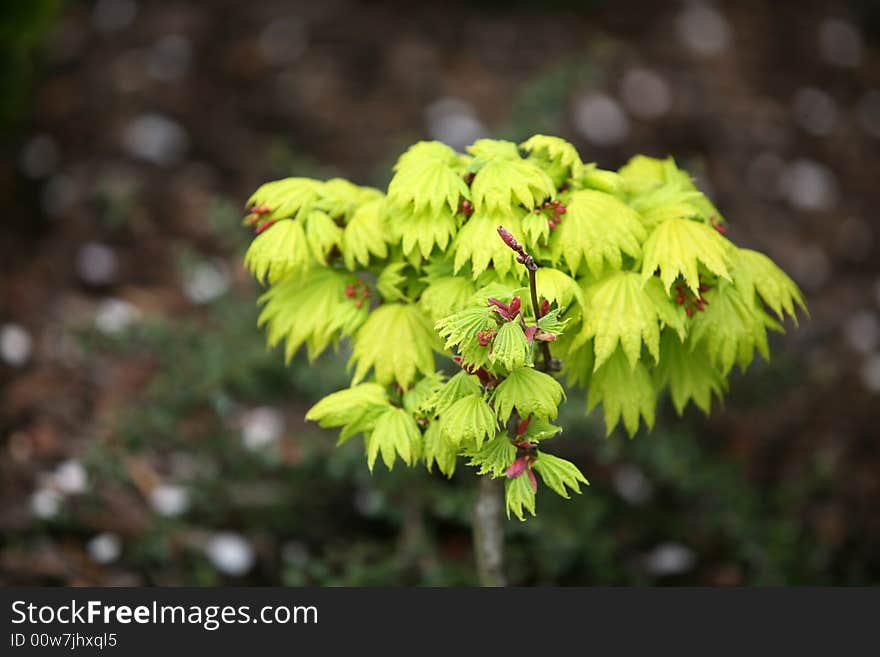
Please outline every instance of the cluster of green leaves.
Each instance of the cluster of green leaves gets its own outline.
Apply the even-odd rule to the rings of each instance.
[[[721,396],[734,363],[745,369],[757,352],[768,358],[767,330],[782,330],[781,321],[805,305],[795,283],[763,254],[738,248],[724,236],[724,218],[673,160],[637,156],[616,172],[583,162],[571,143],[539,134],[520,144],[499,140],[478,139],[463,155],[438,142],[418,142],[400,157],[386,193],[340,180],[285,179],[265,184],[252,195],[247,222],[258,230],[244,261],[255,276],[268,284],[260,321],[266,328],[270,346],[283,342],[288,360],[304,344],[311,359],[346,337],[351,343],[352,387],[330,395],[310,410],[308,418],[342,430],[340,442],[361,434],[371,470],[379,454],[390,469],[399,457],[407,465],[422,463],[451,477],[461,456],[482,475],[506,478],[508,510],[521,518],[535,510],[536,472],[548,487],[564,496],[587,481],[571,463],[545,453],[538,445],[561,430],[552,424],[565,392],[553,374],[559,361],[567,386],[587,389],[587,409],[602,404],[608,433],[620,422],[632,436],[643,422],[652,427],[658,396],[667,388],[679,415],[690,401],[708,414],[713,397]],[[528,272],[516,250],[498,236],[503,225],[538,265],[535,279],[540,308],[532,307]],[[437,368],[436,355],[455,359],[458,371],[450,377]]]

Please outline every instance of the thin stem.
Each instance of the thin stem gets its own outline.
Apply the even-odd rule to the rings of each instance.
[[[503,529],[502,524],[503,480],[481,475],[479,479],[478,498],[474,509],[473,526],[473,538],[477,569],[480,585],[486,587],[501,587],[506,585],[503,569]]]
[[[542,315],[538,300],[536,284],[536,269],[528,268],[531,299],[536,319],[536,322],[541,319]],[[548,342],[541,341],[541,348],[544,361],[544,368],[546,372],[552,371],[553,366],[553,362]]]

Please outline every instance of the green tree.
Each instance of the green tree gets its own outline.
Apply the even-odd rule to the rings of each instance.
[[[522,520],[535,513],[539,482],[565,498],[589,482],[574,464],[552,454],[545,445],[562,430],[554,422],[567,388],[586,391],[587,410],[602,404],[608,434],[620,423],[632,437],[643,423],[651,429],[658,397],[666,388],[679,415],[690,401],[708,414],[714,397],[721,397],[734,364],[745,370],[756,352],[768,359],[767,330],[782,330],[781,320],[806,307],[796,284],[765,255],[737,247],[725,237],[725,219],[673,160],[636,156],[617,172],[584,163],[573,146],[560,138],[538,134],[520,145],[500,140],[479,139],[463,155],[438,142],[418,142],[399,158],[386,193],[342,180],[283,179],[262,185],[250,199],[246,220],[256,234],[244,261],[267,289],[260,300],[269,347],[283,343],[288,361],[304,344],[311,360],[346,338],[351,343],[351,386],[319,401],[306,416],[324,427],[340,427],[340,444],[362,435],[368,467],[423,464],[450,477],[462,461],[483,481],[475,515],[475,544],[482,583],[503,584],[499,480],[504,482],[506,513]],[[448,358],[448,365],[438,369],[436,356]]]

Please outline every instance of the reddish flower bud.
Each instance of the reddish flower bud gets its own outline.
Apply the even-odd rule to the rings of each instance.
[[[520,297],[514,297],[509,305],[509,312],[511,320],[515,318],[519,313],[521,308],[521,301]]]
[[[352,298],[356,295],[355,289],[355,285],[350,283],[346,286],[345,291],[345,295],[350,298]]]
[[[549,201],[545,201],[543,204],[544,209],[545,208],[547,208],[551,207],[551,203]]]
[[[557,208],[555,212],[559,215],[563,215],[567,213],[567,211],[566,207],[560,204]]]
[[[516,458],[512,464],[505,470],[505,475],[509,478],[515,478],[523,474],[526,470],[528,466],[527,457],[525,454]]]
[[[541,209],[537,208],[534,210],[534,214],[539,215],[542,213]]]
[[[689,305],[686,309],[686,313],[689,317],[693,315],[693,308],[690,306]]]
[[[272,219],[267,221],[255,229],[254,234],[258,235],[266,230],[276,223],[277,220]]]
[[[709,290],[710,289],[711,289],[708,285],[704,284],[700,284],[698,289],[700,292],[704,292]]]
[[[528,428],[532,419],[530,414],[527,418],[521,420],[517,428],[516,435],[517,437],[521,437],[524,435]]]
[[[548,313],[550,308],[550,303],[548,299],[542,299],[540,309],[540,317],[542,317]]]
[[[536,476],[529,466],[527,472],[531,486],[534,492],[537,492],[537,483]]]
[[[363,305],[363,301],[361,300],[357,300],[355,305],[356,305],[357,308],[361,308]]]
[[[469,200],[464,200],[461,205],[462,212],[467,216],[469,216],[473,213],[474,209],[472,204]]]
[[[557,335],[553,333],[541,330],[539,330],[534,336],[536,340],[543,342],[553,342],[557,340]]]
[[[721,224],[714,224],[713,226],[720,234],[724,235],[727,231],[727,227]]]
[[[556,228],[556,224],[553,220],[549,220],[549,222],[548,222],[550,230],[555,230]]]
[[[684,295],[679,294],[676,298],[676,303],[679,305],[683,305],[685,300],[683,296]]]

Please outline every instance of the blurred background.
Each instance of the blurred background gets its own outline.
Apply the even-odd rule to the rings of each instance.
[[[573,394],[563,410],[564,435],[553,447],[584,470],[593,485],[571,502],[544,491],[534,521],[506,523],[508,579],[520,585],[848,585],[880,583],[880,219],[880,8],[875,1],[777,2],[476,1],[440,3],[138,0],[26,1],[0,4],[0,195],[3,207],[0,267],[0,583],[47,585],[459,585],[476,583],[469,529],[476,480],[464,466],[451,481],[419,470],[368,473],[359,444],[334,449],[335,435],[304,423],[303,414],[315,399],[346,384],[344,353],[284,368],[281,354],[268,352],[255,324],[257,287],[239,265],[250,236],[240,225],[244,201],[260,182],[289,175],[340,176],[383,187],[396,156],[416,139],[437,138],[459,148],[482,135],[518,140],[539,132],[562,135],[576,144],[585,160],[616,168],[637,152],[677,158],[728,217],[733,241],[769,253],[805,290],[812,317],[773,341],[773,359],[734,376],[727,401],[707,419],[691,407],[680,421],[663,400],[655,431],[629,440],[619,431],[606,440],[599,415],[585,416],[585,397]]]

